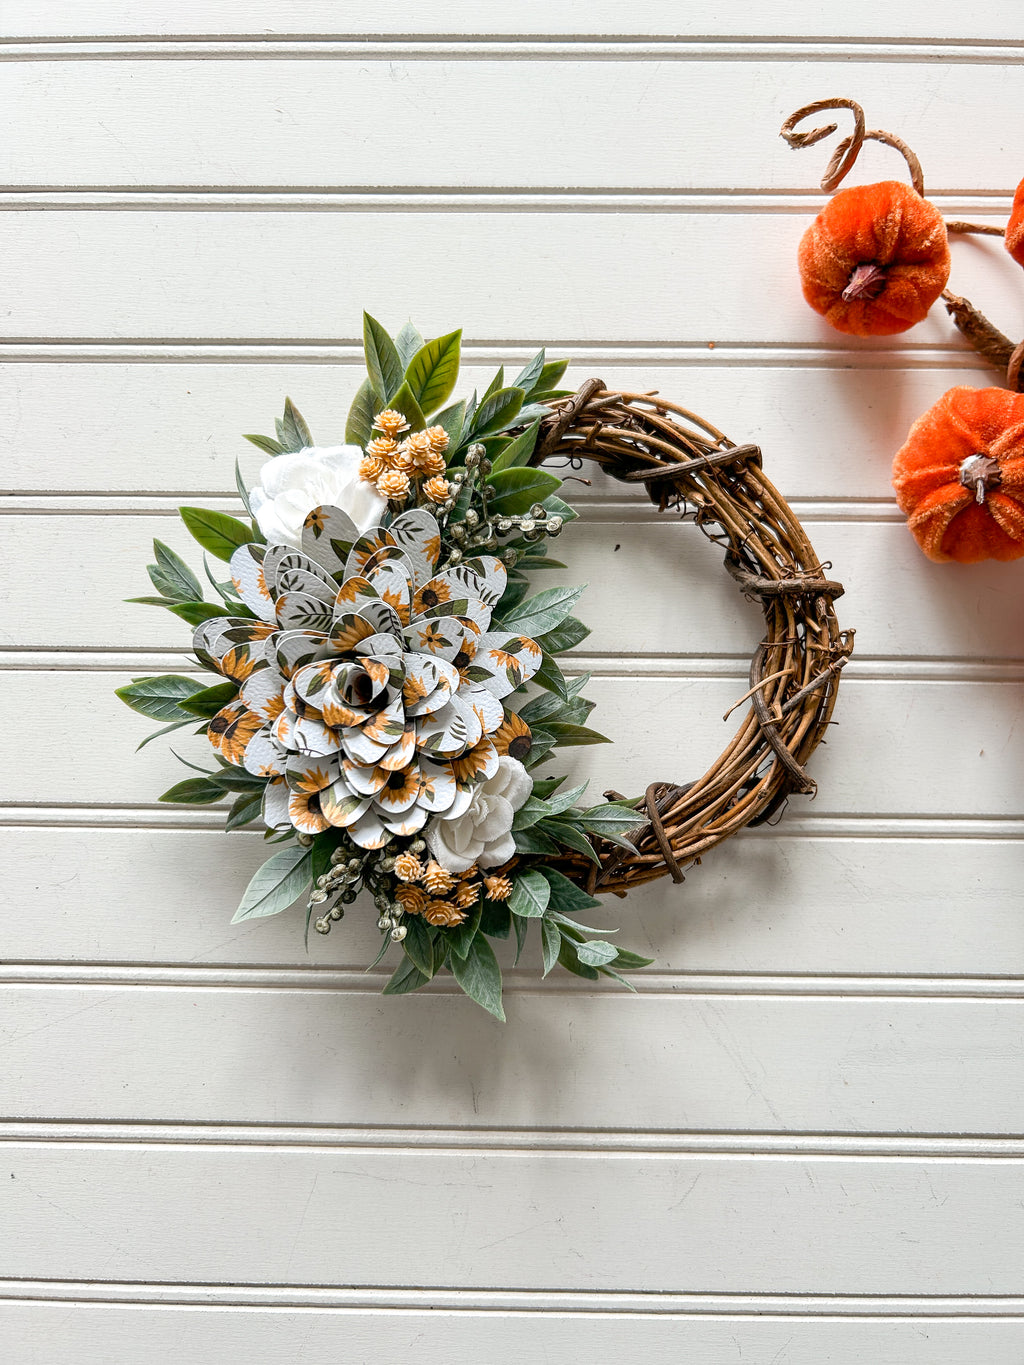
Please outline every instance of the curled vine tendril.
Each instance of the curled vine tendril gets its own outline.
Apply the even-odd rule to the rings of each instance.
[[[836,147],[821,179],[821,189],[832,194],[853,167],[865,141],[874,140],[898,150],[906,161],[914,189],[919,195],[924,196],[923,172],[917,156],[903,140],[883,130],[867,130],[862,106],[855,101],[843,98],[832,98],[813,102],[795,111],[782,126],[780,134],[794,150],[811,146],[838,131],[838,123],[833,123],[805,132],[796,132],[796,126],[811,115],[829,109],[849,109],[854,115],[854,131],[846,137]]]

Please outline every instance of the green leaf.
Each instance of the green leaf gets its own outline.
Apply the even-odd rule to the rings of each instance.
[[[271,456],[275,456],[285,453],[285,447],[278,441],[272,438],[256,434],[244,434],[243,439],[247,440],[265,453]]]
[[[564,525],[578,518],[578,513],[574,508],[555,493],[551,493],[543,499],[543,506],[550,516],[560,516]]]
[[[549,654],[544,654],[541,665],[532,679],[534,683],[550,691],[563,700],[568,700],[569,696],[566,679],[556,661]]]
[[[399,995],[412,992],[420,988],[428,982],[429,978],[418,969],[408,956],[403,956],[398,966],[382,990],[383,995]]]
[[[247,515],[252,519],[253,515],[250,503],[249,492],[244,481],[242,476],[238,459],[236,457],[235,466],[235,477],[236,487],[240,500]]]
[[[475,415],[473,426],[473,436],[482,436],[503,431],[512,426],[523,405],[524,397],[523,390],[516,388],[500,389],[485,397]]]
[[[548,855],[557,854],[558,850],[557,845],[535,827],[514,832],[513,837],[517,851],[524,854]]]
[[[406,321],[395,338],[395,343],[402,365],[407,367],[415,354],[424,344],[424,338],[411,321]]]
[[[345,435],[345,442],[364,448],[372,438],[373,422],[377,410],[372,383],[368,377],[362,384],[358,390],[350,408],[346,422]]]
[[[203,685],[195,679],[176,675],[161,675],[135,680],[130,684],[116,690],[116,695],[128,706],[151,719],[163,721],[188,719],[187,713],[183,712],[179,704],[184,699],[201,690]]]
[[[597,969],[579,961],[576,950],[576,945],[570,940],[563,938],[559,949],[558,961],[561,966],[575,975],[594,982],[600,978]]]
[[[515,467],[527,466],[535,448],[540,422],[538,418],[506,446],[492,461],[492,471],[496,472]]]
[[[483,905],[483,896],[479,896],[475,905],[464,922],[447,933],[447,939],[453,956],[463,960],[467,957],[473,941],[477,934],[481,922]]]
[[[246,890],[231,922],[236,923],[247,919],[277,914],[293,904],[309,884],[312,858],[312,850],[299,845],[287,847],[275,854],[257,870]]]
[[[496,494],[487,505],[493,515],[515,515],[524,513],[535,503],[543,501],[562,482],[547,471],[526,467],[514,467],[500,470],[496,473],[491,473],[487,478],[487,484],[496,489]]]
[[[289,453],[313,446],[313,438],[308,426],[289,398],[285,398],[284,418],[275,422],[278,438],[282,444],[285,452]]]
[[[547,361],[543,366],[539,375],[528,396],[534,397],[540,394],[546,394],[550,391],[556,389],[569,364],[568,360]]]
[[[527,364],[513,382],[514,386],[522,389],[528,395],[540,378],[545,364],[545,350],[542,348]]]
[[[182,709],[202,718],[211,718],[238,695],[238,685],[230,681],[208,687],[194,693],[180,703]]]
[[[529,869],[516,876],[508,904],[513,914],[529,918],[540,918],[548,906],[550,895],[550,885],[537,869]]]
[[[617,955],[612,964],[624,970],[634,970],[652,964],[654,959],[641,956],[626,949],[619,949]]]
[[[603,940],[590,940],[577,946],[576,950],[579,961],[584,964],[593,967],[606,965],[614,961],[618,955],[619,950],[613,945]]]
[[[545,590],[535,595],[502,617],[501,628],[534,638],[555,629],[567,617],[585,589],[585,584],[573,587],[562,586]]]
[[[262,793],[247,794],[243,793],[238,795],[229,810],[225,826],[227,832],[242,828],[261,816],[262,804]]]
[[[425,343],[412,358],[405,371],[405,381],[423,414],[429,414],[441,408],[451,395],[459,373],[461,329]]]
[[[434,973],[434,936],[426,922],[420,916],[411,916],[406,920],[407,934],[403,942],[404,951],[425,978],[430,979]]]
[[[546,654],[553,655],[572,649],[585,640],[592,633],[583,623],[573,616],[569,616],[553,629],[535,638]]]
[[[168,603],[168,610],[175,615],[189,624],[195,626],[208,619],[219,616],[226,616],[237,614],[223,606],[200,601]]]
[[[545,977],[558,960],[558,956],[562,948],[562,932],[557,925],[548,919],[542,919],[540,923],[541,947],[544,957],[544,973]]]
[[[507,939],[511,930],[512,918],[511,913],[506,903],[495,902],[485,899],[483,903],[479,928],[480,932],[496,938]]]
[[[454,955],[450,963],[453,976],[465,993],[503,1023],[505,1018],[501,1000],[502,978],[500,968],[490,944],[485,936],[479,934],[473,939],[465,960]]]
[[[393,406],[392,397],[402,386],[404,367],[394,342],[382,326],[364,311],[364,348],[367,370],[374,392],[384,405]]]
[[[426,418],[407,383],[403,383],[398,390],[389,400],[389,407],[403,413],[410,425],[410,431],[415,432],[423,429],[426,424]]]
[[[466,408],[465,399],[458,402],[434,417],[434,424],[442,426],[449,438],[449,450],[454,451],[460,444],[465,420]]]
[[[626,806],[610,802],[587,810],[580,817],[580,823],[590,832],[628,849],[632,849],[632,844],[622,837],[626,831],[637,828],[647,823],[645,817],[637,811]]]
[[[551,806],[544,800],[531,795],[516,812],[512,824],[512,830],[515,832],[526,829],[535,824],[546,816],[552,813]]]
[[[541,831],[560,843],[577,851],[600,867],[600,860],[591,843],[576,825],[567,821],[550,819],[544,821],[540,826]]]
[[[553,814],[560,814],[576,804],[581,796],[585,793],[586,789],[589,784],[588,780],[569,790],[547,798]]]
[[[224,790],[219,784],[204,778],[191,778],[178,783],[158,798],[159,802],[181,804],[210,804],[223,798]]]
[[[495,393],[502,389],[504,385],[504,365],[501,365],[490,383],[484,393],[481,402],[485,402],[489,398]]]
[[[147,746],[152,740],[177,730],[186,725],[194,724],[194,717],[189,717],[185,719],[176,720],[145,737],[136,747],[136,752]]]
[[[242,545],[253,542],[252,531],[241,521],[224,513],[195,507],[180,507],[179,511],[188,530],[197,542],[217,558],[228,562],[235,549]]]
[[[174,596],[176,600],[191,601],[202,598],[202,588],[197,578],[179,556],[166,545],[155,539],[153,543],[154,553],[163,579],[174,588],[174,592],[164,594]]]
[[[594,730],[582,725],[558,721],[546,722],[545,727],[552,737],[557,745],[564,747],[592,745],[611,742],[607,737]]]
[[[532,794],[546,800],[552,796],[566,779],[565,775],[561,776],[535,780]]]

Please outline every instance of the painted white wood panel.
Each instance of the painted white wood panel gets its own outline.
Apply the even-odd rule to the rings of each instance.
[[[1015,817],[1020,814],[1024,740],[1024,697],[1019,683],[889,681],[849,678],[844,681],[828,742],[815,753],[809,767],[821,786],[813,805],[813,815],[870,814]],[[136,753],[136,745],[157,725],[127,712],[112,688],[128,680],[119,674],[24,670],[4,676],[4,699],[9,715],[26,718],[21,728],[6,728],[0,740],[0,803],[126,805],[151,803],[183,773],[162,740]],[[587,692],[598,703],[591,723],[606,725],[616,743],[585,748],[551,764],[550,772],[571,770],[575,781],[589,778],[596,793],[610,786],[640,794],[652,780],[690,781],[702,773],[740,726],[739,712],[723,723],[722,714],[747,688],[743,677],[659,676],[638,670],[633,676],[594,676]],[[208,741],[185,730],[171,737],[174,749],[193,762],[209,759]],[[793,811],[807,807],[807,798],[792,798]]]
[[[582,520],[570,526],[552,549],[568,569],[547,572],[537,589],[563,581],[589,584],[578,613],[593,631],[582,647],[586,656],[749,656],[764,628],[760,607],[744,598],[721,564],[721,553],[691,524],[681,524],[673,514],[656,514],[642,495],[606,481],[604,487],[633,502],[624,509],[639,520],[623,520],[619,508],[588,508],[581,497]],[[159,649],[187,653],[192,642],[189,627],[164,610],[126,600],[153,592],[146,573],[155,537],[177,550],[202,578],[202,555],[169,502],[155,516],[22,515],[3,521],[6,554],[0,561],[0,592],[9,600],[0,629],[0,649]],[[1007,567],[992,563],[959,570],[926,561],[901,522],[808,522],[807,529],[819,557],[847,587],[836,608],[842,626],[856,628],[857,653],[860,657],[1018,659],[1024,656],[1024,597],[1006,594]],[[49,590],[48,569],[56,545],[76,577],[78,610],[69,612],[66,598]],[[27,574],[39,585],[38,590],[24,591]],[[578,488],[568,485],[568,497],[576,498]],[[651,590],[661,580],[668,590]]]
[[[1024,1169],[1019,1162],[780,1160],[611,1157],[605,1154],[420,1153],[404,1157],[392,1152],[138,1148],[13,1144],[6,1148],[5,1223],[20,1235],[0,1242],[0,1269],[5,1274],[101,1279],[138,1278],[247,1283],[431,1284],[467,1287],[597,1289],[626,1284],[660,1290],[829,1292],[840,1282],[854,1293],[1017,1293],[1024,1242]],[[118,1190],[117,1201],[96,1200],[96,1190]]]
[[[74,212],[63,209],[0,214],[0,292],[5,300],[0,336],[8,338],[134,338],[351,339],[364,306],[381,318],[414,316],[423,331],[440,332],[452,318],[462,322],[468,339],[547,342],[561,350],[576,341],[662,341],[667,337],[683,343],[780,343],[834,348],[837,334],[802,299],[795,264],[797,245],[810,220],[810,212],[613,213],[367,212]],[[956,243],[953,289],[987,303],[992,321],[1012,336],[1024,333],[1024,309],[1019,268],[996,242]],[[908,346],[951,346],[955,331],[942,309],[934,309],[908,340]],[[416,271],[374,270],[369,285],[366,272],[373,262],[416,261]],[[496,287],[501,277],[513,282],[496,305]],[[862,343],[891,351],[890,337]]]
[[[531,974],[510,979],[504,1027],[452,988],[399,998],[379,996],[379,980],[356,979],[346,988],[217,986],[8,984],[0,1001],[0,1037],[3,1043],[2,1112],[10,1118],[185,1122],[553,1128],[879,1133],[1019,1133],[1024,1119],[1019,1073],[1024,1034],[1024,999],[927,996],[819,994],[697,994],[672,989],[629,996],[620,989],[573,992]],[[137,1266],[134,1276],[177,1275]],[[537,942],[528,947],[531,965],[540,956]],[[650,1287],[646,1281],[625,1279],[617,1284]],[[16,1272],[50,1274],[52,1267]]]
[[[871,126],[894,130],[918,152],[931,191],[983,189],[1012,195],[1017,171],[999,138],[985,135],[988,128],[1012,121],[1018,106],[1019,66],[1009,63],[944,61],[906,64],[894,82],[892,61],[860,61],[841,50],[836,61],[799,60],[761,48],[753,83],[750,60],[730,61],[727,46],[712,60],[638,60],[627,51],[620,60],[574,61],[571,48],[554,60],[473,60],[471,51],[446,60],[414,60],[353,46],[349,60],[270,60],[257,44],[247,60],[89,61],[87,48],[72,62],[29,61],[8,69],[0,108],[7,133],[0,156],[0,183],[15,186],[280,186],[635,187],[673,189],[816,189],[830,148],[794,154],[777,136],[783,118],[812,98],[855,91]],[[857,179],[905,177],[904,161],[895,152],[872,148],[857,169]],[[973,139],[969,161],[950,150],[965,133]],[[722,91],[742,86],[744,99],[722,98]]]
[[[337,1365],[338,1360],[373,1361],[414,1357],[420,1365],[450,1365],[451,1360],[478,1358],[493,1362],[526,1359],[557,1361],[559,1365],[592,1365],[596,1361],[641,1359],[652,1365],[678,1365],[680,1358],[698,1360],[704,1365],[731,1365],[744,1360],[784,1362],[788,1365],[863,1365],[960,1365],[969,1360],[992,1365],[1018,1365],[1024,1350],[1024,1325],[1020,1322],[903,1320],[863,1321],[746,1318],[717,1315],[713,1318],[653,1313],[645,1316],[610,1313],[505,1313],[434,1310],[343,1310],[174,1307],[22,1302],[0,1304],[0,1343],[21,1351],[18,1365],[110,1365],[111,1342],[121,1342],[137,1359],[174,1360],[181,1365],[204,1365],[209,1359],[244,1360],[247,1365],[280,1365],[300,1344],[302,1365]]]
[[[278,352],[266,363],[208,363],[188,350],[175,363],[27,362],[4,364],[0,347],[0,401],[9,445],[0,474],[3,488],[16,492],[232,492],[232,470],[236,457],[250,481],[259,473],[261,454],[241,439],[241,432],[268,430],[288,394],[310,422],[316,440],[327,446],[342,441],[348,407],[364,372],[361,362],[289,363]],[[981,367],[939,365],[908,369],[906,354],[897,351],[877,358],[851,350],[825,367],[814,367],[804,353],[780,362],[753,351],[727,362],[705,348],[667,364],[664,359],[580,358],[566,374],[566,388],[597,374],[611,387],[644,392],[654,390],[701,414],[736,441],[761,444],[767,474],[786,495],[804,498],[891,499],[890,466],[913,421],[947,389],[958,384],[989,385],[995,372]],[[460,390],[485,389],[500,362],[512,372],[529,357],[522,348],[509,348],[484,361],[472,350],[460,377]],[[586,495],[577,485],[572,497]]]
[[[748,831],[705,860],[678,889],[666,878],[592,913],[597,920],[619,928],[623,942],[655,958],[654,973],[937,975],[999,978],[1012,991],[1014,974],[1024,975],[1024,933],[1019,905],[1024,846],[1018,839],[815,837],[788,833],[792,817],[773,830]],[[9,963],[133,963],[310,968],[335,968],[362,970],[376,956],[379,940],[375,915],[361,903],[327,939],[313,938],[308,955],[302,944],[302,908],[269,920],[229,925],[242,888],[266,854],[258,835],[226,835],[218,831],[217,829],[0,828],[0,862],[5,869],[4,959]]]
[[[483,0],[446,0],[442,9],[426,0],[375,0],[371,3],[339,6],[336,0],[292,0],[284,9],[278,0],[208,0],[198,9],[191,0],[174,0],[156,7],[138,0],[9,0],[4,15],[5,33],[18,38],[141,35],[228,35],[471,34],[550,34],[695,35],[834,36],[836,32],[873,38],[877,35],[1016,40],[1020,33],[1007,6],[981,0],[968,12],[941,8],[925,0],[908,0],[897,9],[881,0],[862,0],[855,10],[843,13],[841,26],[831,5],[809,8],[797,0],[782,0],[769,11],[753,0],[738,0],[725,10],[707,0],[697,0],[681,7],[673,0],[641,0],[624,10],[619,0],[592,0],[583,13],[572,0],[519,0],[508,8],[495,7]]]

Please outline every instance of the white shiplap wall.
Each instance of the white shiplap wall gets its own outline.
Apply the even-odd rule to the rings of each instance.
[[[1015,145],[1024,32],[1005,3],[680,5],[677,0],[399,3],[7,0],[0,51],[0,408],[3,412],[0,830],[5,891],[0,1004],[0,1357],[14,1365],[118,1365],[123,1362],[452,1360],[817,1365],[1018,1365],[1024,1357],[1024,985],[1022,913],[1024,597],[1014,565],[957,570],[925,563],[894,512],[887,470],[911,420],[954,382],[988,383],[939,313],[904,339],[857,344],[828,331],[799,299],[793,248],[816,206],[822,154],[787,152],[776,129],[793,107],[824,94],[850,94],[920,151],[933,195],[947,215],[1003,220],[1021,170]],[[468,331],[466,383],[546,342],[616,386],[660,389],[764,448],[766,464],[847,586],[840,617],[859,631],[812,803],[795,800],[780,827],[741,835],[676,888],[659,884],[612,908],[627,940],[657,955],[635,997],[525,971],[510,979],[504,1030],[450,992],[382,1002],[379,975],[362,975],[377,932],[354,916],[306,959],[296,917],[230,928],[230,911],[263,846],[216,832],[217,815],[155,806],[176,765],[111,695],[128,675],[186,666],[174,621],[120,602],[141,590],[152,535],[184,547],[174,514],[179,496],[228,508],[240,430],[264,429],[287,391],[323,439],[336,439],[360,369],[355,329],[363,305],[389,322]],[[590,578],[586,658],[613,747],[580,760],[599,787],[694,775],[723,745],[758,624],[694,529],[671,525],[619,486],[596,481],[565,544],[573,578]],[[954,281],[1014,337],[1024,333],[1022,277],[997,246],[957,242]],[[865,153],[866,176],[897,174],[887,151]]]

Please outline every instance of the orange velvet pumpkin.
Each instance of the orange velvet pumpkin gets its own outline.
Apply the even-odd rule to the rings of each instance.
[[[1010,216],[1005,233],[1005,246],[1009,253],[1018,264],[1024,266],[1024,180],[1022,180],[1016,191]]]
[[[944,220],[934,206],[903,182],[888,181],[842,190],[828,203],[802,238],[799,250],[799,264],[805,298],[836,330],[857,335],[888,335],[904,331],[923,319],[946,285],[951,264]]]
[[[971,563],[987,559],[1011,560],[1024,556],[1024,394],[1002,389],[959,386],[950,390],[912,426],[907,441],[895,457],[893,478],[898,504],[924,553],[932,560]]]

